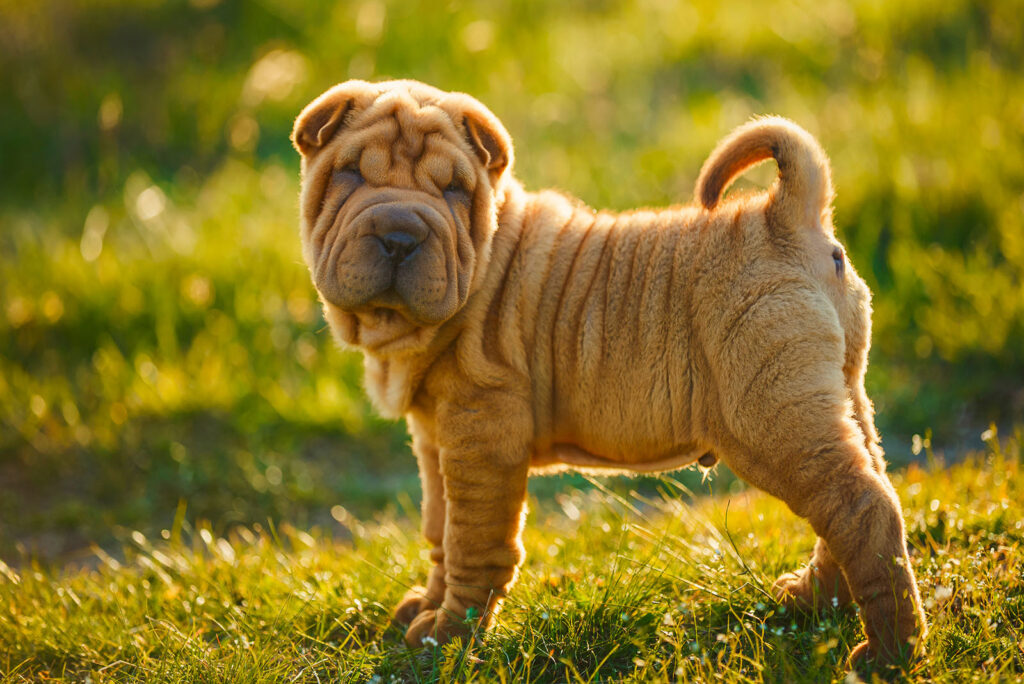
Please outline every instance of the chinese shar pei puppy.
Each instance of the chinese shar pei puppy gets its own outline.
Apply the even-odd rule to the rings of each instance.
[[[365,389],[383,415],[406,418],[423,483],[423,533],[433,546],[428,583],[407,595],[396,610],[411,646],[487,627],[515,580],[524,552],[521,540],[528,473],[565,467],[638,472],[663,471],[721,458],[743,480],[777,497],[809,522],[819,537],[809,567],[780,577],[773,588],[781,602],[811,609],[825,602],[859,603],[866,638],[850,658],[894,662],[919,646],[926,627],[907,551],[899,501],[889,480],[863,381],[870,338],[870,294],[832,233],[830,165],[815,139],[780,117],[752,120],[724,140],[706,162],[696,185],[697,205],[614,213],[594,210],[558,192],[528,193],[512,175],[513,145],[500,121],[476,99],[410,81],[348,82],[333,87],[306,107],[296,121],[292,139],[302,158],[301,235],[304,255],[334,336],[365,353]],[[774,157],[780,176],[768,192],[723,201],[722,192],[748,165]]]

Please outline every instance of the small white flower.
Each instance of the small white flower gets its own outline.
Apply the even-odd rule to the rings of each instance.
[[[938,585],[935,589],[935,600],[940,603],[949,600],[952,596],[953,592],[951,587],[949,587],[942,585]]]
[[[540,616],[542,620],[548,620],[550,616],[549,617],[549,613],[545,611],[546,612],[542,612]]]
[[[422,637],[421,641],[424,646],[437,647],[438,643],[434,637],[428,635],[423,637]]]
[[[838,603],[839,605],[838,598],[834,595],[831,599],[832,606],[835,608],[838,608]]]

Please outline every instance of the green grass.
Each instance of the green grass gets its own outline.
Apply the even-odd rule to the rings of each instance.
[[[0,565],[0,669],[9,681],[401,681],[825,681],[843,678],[848,650],[862,638],[855,613],[830,611],[816,617],[788,614],[766,592],[776,575],[807,561],[814,535],[779,502],[755,492],[692,499],[671,477],[663,477],[657,497],[574,490],[535,504],[525,539],[529,556],[495,630],[468,645],[456,643],[437,649],[407,650],[388,613],[396,600],[426,572],[425,551],[414,521],[389,514],[361,520],[336,507],[333,524],[307,532],[291,527],[240,527],[224,538],[182,520],[154,540],[136,532],[125,539],[125,560],[118,562],[100,550],[84,569],[49,569],[33,563],[14,569]],[[1003,443],[989,435],[989,449],[954,465],[912,466],[892,477],[903,501],[912,557],[931,627],[926,656],[903,674],[914,679],[948,682],[1014,680],[1024,675],[1024,477],[1020,433]]]
[[[418,484],[403,425],[377,419],[360,389],[359,354],[335,348],[320,312],[297,241],[298,159],[287,142],[293,116],[323,89],[348,77],[416,77],[447,89],[470,91],[505,121],[516,142],[517,174],[531,188],[559,186],[595,206],[617,209],[688,201],[697,170],[717,140],[753,114],[776,113],[793,118],[817,135],[833,158],[837,228],[875,294],[874,346],[867,380],[891,463],[904,466],[931,444],[953,464],[991,421],[1005,429],[1024,420],[1024,38],[1014,0],[781,3],[770,8],[740,0],[0,0],[0,561],[14,569],[2,579],[0,669],[13,679],[330,679],[332,675],[570,680],[600,664],[601,679],[757,677],[761,669],[780,680],[839,677],[847,648],[859,638],[849,615],[797,623],[761,591],[781,571],[803,562],[812,544],[806,527],[722,472],[712,490],[731,497],[728,528],[740,556],[726,538],[725,498],[681,509],[666,480],[611,480],[605,485],[644,514],[629,513],[578,475],[531,482],[538,503],[529,538],[531,556],[498,630],[470,650],[437,657],[409,654],[386,613],[425,568],[414,529]],[[1022,677],[1019,437],[1002,463],[990,452],[946,471],[935,465],[898,472],[925,596],[936,627],[919,676],[955,681]],[[752,171],[741,185],[763,186],[773,178],[769,168]],[[701,491],[700,475],[688,470],[674,476]],[[552,499],[580,518],[551,514]]]
[[[180,501],[219,532],[271,518],[304,527],[323,522],[336,502],[364,515],[417,488],[402,426],[377,420],[359,388],[360,360],[332,344],[298,251],[297,158],[287,141],[292,118],[320,90],[349,76],[418,78],[475,94],[500,116],[517,141],[517,173],[530,188],[558,186],[599,207],[622,208],[687,201],[699,166],[720,137],[755,113],[790,115],[818,135],[833,158],[838,232],[875,292],[875,333],[868,382],[890,459],[905,464],[911,435],[932,427],[938,447],[953,453],[980,446],[976,436],[992,421],[1006,428],[1024,417],[1024,211],[1024,37],[1012,29],[1017,10],[1012,2],[859,2],[780,6],[769,12],[745,2],[544,2],[501,0],[473,5],[365,0],[357,3],[208,0],[168,4],[113,0],[96,3],[0,2],[0,419],[0,559],[25,550],[45,558],[67,558],[121,526],[150,533],[168,525]],[[743,181],[748,186],[771,182],[766,167]]]

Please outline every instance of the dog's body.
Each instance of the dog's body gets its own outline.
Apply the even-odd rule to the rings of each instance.
[[[775,592],[788,603],[812,608],[829,598],[861,604],[868,641],[855,654],[891,661],[924,635],[924,621],[905,545],[899,503],[888,480],[863,381],[870,335],[870,295],[832,235],[828,160],[810,135],[781,118],[755,121],[736,132],[710,157],[697,184],[702,205],[616,214],[594,211],[555,192],[527,193],[511,176],[512,144],[498,121],[474,99],[410,82],[349,83],[332,89],[304,110],[293,138],[303,157],[303,245],[332,329],[341,341],[365,351],[367,391],[383,414],[407,418],[424,485],[424,533],[434,546],[429,586],[408,596],[397,609],[411,643],[468,632],[467,614],[489,624],[523,557],[520,537],[528,471],[575,467],[632,471],[668,470],[719,457],[743,479],[783,500],[808,520],[820,536],[811,568],[779,578]],[[778,160],[781,178],[769,193],[718,204],[723,188],[748,165],[771,156]]]

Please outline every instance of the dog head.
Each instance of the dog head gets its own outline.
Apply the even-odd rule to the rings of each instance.
[[[462,309],[485,267],[496,223],[496,205],[512,163],[512,142],[500,122],[479,101],[461,93],[447,93],[410,80],[374,84],[350,80],[328,90],[305,108],[295,123],[292,140],[302,157],[301,213],[303,253],[335,334],[344,342],[381,355],[424,348],[438,327]]]

